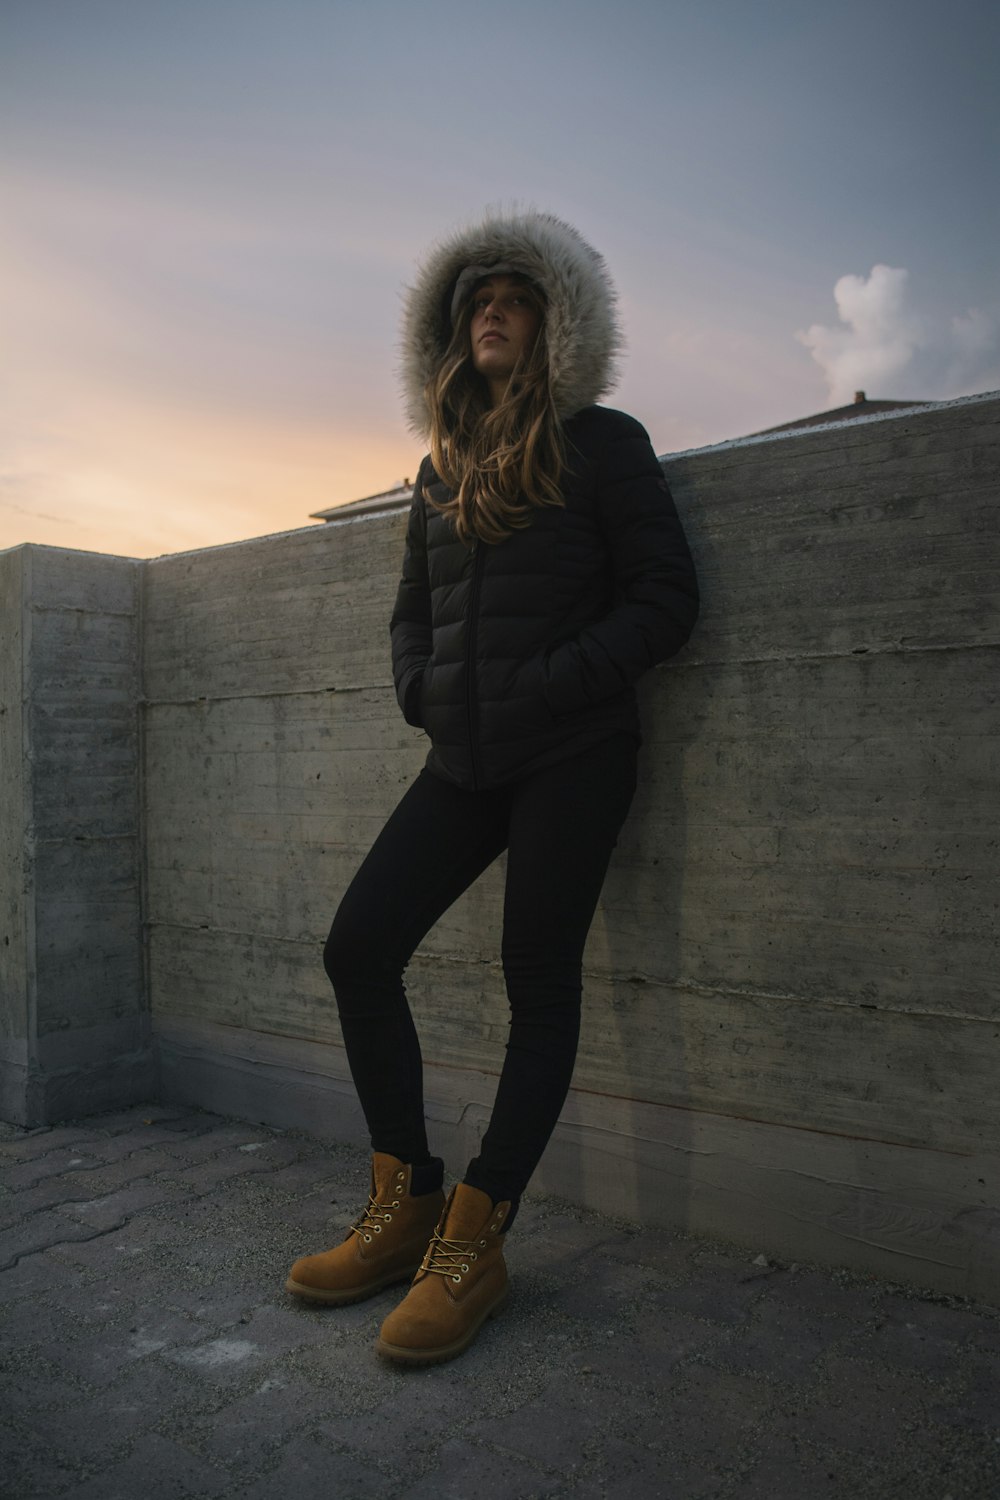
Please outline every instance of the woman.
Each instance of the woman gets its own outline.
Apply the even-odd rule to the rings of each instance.
[[[378,1350],[401,1363],[435,1363],[460,1354],[507,1299],[502,1247],[520,1198],[553,1130],[570,1084],[578,1039],[583,948],[613,848],[633,795],[639,730],[634,681],[685,643],[697,615],[697,586],[685,539],[647,434],[633,418],[593,404],[608,389],[619,340],[612,289],[602,261],[569,224],[532,212],[486,219],[436,248],[409,294],[404,321],[405,388],[410,424],[431,442],[416,483],[391,631],[396,692],[403,715],[431,739],[427,762],[374,845],[338,909],[325,952],[353,1077],[371,1134],[373,1155],[370,1203],[335,1249],[296,1261],[286,1287],[301,1297],[337,1306],[413,1277],[407,1296],[383,1323]],[[508,854],[501,954],[512,1019],[492,1117],[479,1152],[445,1202],[442,1161],[430,1155],[424,1124],[421,1053],[401,980],[406,964],[430,926],[505,848]]]

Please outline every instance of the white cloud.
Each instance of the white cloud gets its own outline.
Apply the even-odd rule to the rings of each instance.
[[[833,288],[841,326],[815,324],[795,336],[807,347],[827,378],[831,406],[847,404],[855,391],[863,388],[872,399],[947,399],[1000,386],[1000,308],[970,309],[947,320],[924,313],[914,306],[907,269],[876,264],[868,277],[845,274]]]

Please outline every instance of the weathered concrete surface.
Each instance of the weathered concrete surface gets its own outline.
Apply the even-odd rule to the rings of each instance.
[[[145,1096],[153,1084],[140,914],[138,563],[134,560],[27,545],[0,554],[0,608],[2,615],[0,810],[3,844],[0,951],[0,1068],[4,1118],[31,1125]]]
[[[1000,1294],[997,838],[995,823],[998,627],[996,567],[999,402],[993,398],[683,455],[665,463],[704,581],[705,612],[689,648],[643,685],[646,739],[640,795],[621,839],[587,952],[585,1028],[573,1095],[537,1183],[591,1205],[684,1229],[755,1237],[771,1251],[822,1257],[981,1296]],[[163,1083],[167,1096],[356,1137],[360,1130],[319,950],[340,893],[424,755],[425,741],[401,722],[391,691],[386,627],[405,519],[397,514],[151,562],[145,570],[150,977]],[[408,980],[424,1047],[435,1144],[456,1164],[477,1147],[502,1057],[507,1011],[497,959],[500,868],[483,878],[429,935]]]
[[[16,551],[0,552],[0,776],[0,981],[0,1118],[23,1122],[28,1060],[29,1015],[28,928],[30,913],[25,890],[25,838],[26,820],[23,739],[23,594],[22,559]]]
[[[0,1143],[0,1429],[6,1500],[174,1500],[183,1495],[239,1500],[325,1500],[346,1494],[411,1500],[797,1500],[992,1500],[1000,1490],[1000,1314],[982,1305],[768,1256],[759,1248],[653,1231],[534,1197],[527,1199],[505,1249],[513,1285],[510,1306],[459,1361],[438,1368],[403,1370],[382,1363],[372,1349],[378,1327],[405,1287],[345,1309],[310,1309],[283,1293],[291,1259],[334,1242],[366,1199],[364,1154],[302,1136],[154,1106],[35,1133],[8,1130]]]

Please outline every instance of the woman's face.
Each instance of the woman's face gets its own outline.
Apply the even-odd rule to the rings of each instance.
[[[494,401],[501,399],[518,360],[530,353],[542,321],[542,315],[535,298],[519,278],[497,273],[481,282],[472,295],[473,309],[470,330],[471,353],[474,367],[487,381]]]

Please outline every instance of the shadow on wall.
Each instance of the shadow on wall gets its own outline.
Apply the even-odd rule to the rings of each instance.
[[[685,1001],[691,986],[684,976],[688,865],[687,761],[695,729],[674,707],[671,683],[685,676],[678,667],[676,677],[668,677],[668,669],[654,675],[640,693],[644,733],[635,798],[613,856],[584,956],[581,1046],[569,1100],[533,1186],[572,1201],[600,1204],[604,1211],[658,1223],[688,1224],[692,1186],[690,1167],[696,1127],[689,1073]]]
[[[539,1172],[539,1185],[574,1201],[599,1203],[607,1212],[680,1226],[697,1223],[692,1201],[697,1187],[690,1167],[696,1144],[698,1099],[690,1075],[691,965],[699,959],[697,895],[693,918],[688,897],[692,850],[688,826],[688,800],[705,782],[696,752],[706,717],[703,695],[712,693],[711,673],[688,670],[705,635],[723,630],[727,596],[716,589],[717,549],[700,486],[670,481],[695,561],[701,594],[701,614],[692,640],[674,659],[651,672],[637,685],[643,734],[635,799],[618,841],[584,958],[584,1008],[580,1055],[562,1123]],[[700,824],[717,825],[720,809],[700,807]],[[712,842],[725,841],[732,828],[712,826]],[[701,840],[694,840],[693,855],[699,858]]]

